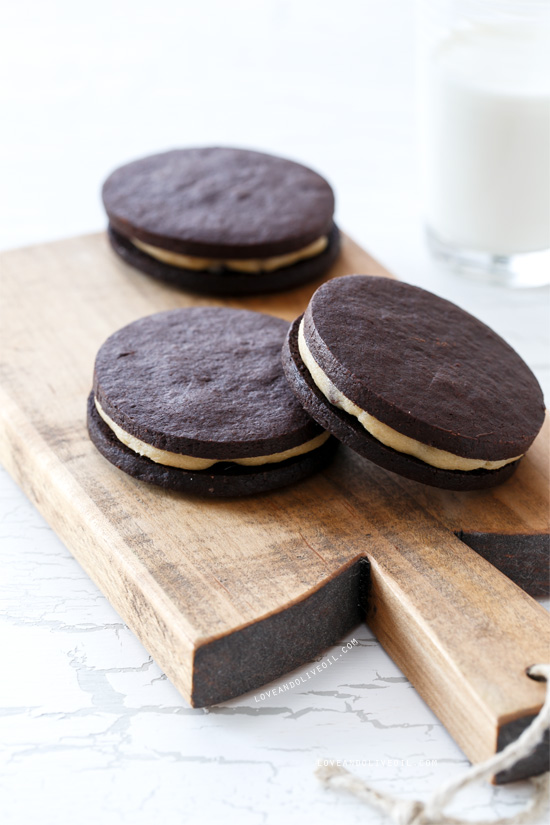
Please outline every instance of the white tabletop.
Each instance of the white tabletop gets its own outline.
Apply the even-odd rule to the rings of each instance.
[[[324,0],[252,0],[140,3],[96,1],[93,6],[54,0],[10,5],[0,37],[0,59],[6,72],[0,93],[2,120],[0,248],[7,248],[101,229],[105,224],[97,190],[108,171],[128,159],[173,146],[225,143],[263,149],[299,159],[323,171],[338,191],[338,223],[401,278],[447,296],[488,322],[522,354],[550,395],[550,359],[548,341],[548,291],[515,291],[479,285],[441,271],[429,258],[424,245],[417,191],[413,82],[413,8],[409,1],[349,0],[341,5]],[[280,696],[262,697],[260,690],[203,712],[188,706],[20,490],[3,471],[0,477],[0,575],[2,675],[0,679],[0,820],[6,825],[120,825],[237,822],[241,825],[382,822],[383,818],[351,797],[323,790],[313,773],[317,761],[326,757],[360,762],[353,770],[387,791],[424,798],[438,783],[466,767],[468,761],[364,625],[348,636],[360,642],[329,667]],[[485,785],[465,793],[451,811],[477,818],[514,813],[529,794],[525,783],[497,788]],[[275,684],[305,675],[307,665]],[[340,645],[317,661],[340,653]]]

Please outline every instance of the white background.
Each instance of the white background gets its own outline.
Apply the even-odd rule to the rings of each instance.
[[[141,155],[183,145],[226,144],[264,149],[306,162],[326,175],[337,191],[339,224],[400,277],[451,298],[492,325],[513,344],[533,368],[549,394],[548,293],[544,290],[514,292],[464,281],[437,268],[425,252],[417,185],[414,107],[414,7],[410,0],[294,0],[230,0],[77,3],[54,0],[48,3],[18,2],[4,9],[0,29],[0,143],[0,248],[6,248],[103,229],[105,223],[98,192],[103,178],[116,165]],[[253,693],[205,713],[188,707],[30,504],[4,473],[0,478],[0,597],[1,601],[0,748],[0,820],[6,825],[157,823],[302,823],[382,822],[378,815],[351,798],[324,791],[312,774],[317,759],[403,760],[406,764],[358,766],[357,773],[406,796],[422,795],[467,764],[463,755],[364,626],[355,631],[360,644],[306,686],[258,703]],[[485,786],[465,794],[454,809],[475,817],[513,813],[527,792],[524,784],[497,789]]]

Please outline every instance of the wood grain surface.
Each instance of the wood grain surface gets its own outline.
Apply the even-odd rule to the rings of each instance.
[[[0,459],[182,693],[195,706],[211,704],[265,684],[335,642],[367,612],[370,625],[389,652],[473,761],[495,752],[500,731],[510,722],[527,718],[541,706],[545,687],[525,677],[525,667],[550,657],[547,612],[523,591],[539,593],[548,585],[548,425],[513,478],[493,491],[449,494],[389,474],[342,447],[327,471],[291,488],[247,499],[204,501],[141,484],[116,469],[97,453],[86,434],[85,413],[95,354],[104,339],[117,328],[148,313],[181,306],[222,304],[260,310],[291,320],[304,309],[317,284],[279,295],[227,301],[193,296],[153,281],[114,258],[103,233],[10,252],[0,256],[2,275],[2,358],[0,368]],[[389,276],[385,269],[346,237],[342,254],[330,277],[356,272]],[[493,566],[509,572],[516,584]]]

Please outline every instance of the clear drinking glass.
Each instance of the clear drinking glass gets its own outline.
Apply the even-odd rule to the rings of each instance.
[[[512,286],[539,286],[550,282],[550,0],[419,0],[419,90],[422,161],[422,180],[428,242],[433,254],[461,273]]]

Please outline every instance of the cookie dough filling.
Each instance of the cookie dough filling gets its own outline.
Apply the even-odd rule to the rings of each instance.
[[[98,414],[113,432],[118,440],[138,455],[144,456],[156,463],[185,470],[191,470],[198,471],[207,469],[220,462],[228,462],[248,466],[258,466],[282,462],[290,458],[310,452],[321,446],[328,440],[330,433],[325,431],[313,439],[295,447],[282,452],[261,456],[248,457],[236,459],[205,459],[164,450],[155,447],[143,441],[128,433],[113,421],[104,411],[98,401],[94,399]]]
[[[289,266],[298,262],[321,254],[328,247],[328,236],[321,236],[307,246],[297,251],[264,259],[213,259],[185,255],[151,245],[134,238],[129,238],[133,245],[150,256],[166,264],[180,268],[199,271],[216,270],[222,268],[250,274],[265,272],[271,272]]]
[[[521,456],[495,461],[465,458],[420,442],[396,431],[363,410],[343,394],[332,382],[316,362],[306,343],[303,330],[304,324],[303,318],[299,328],[298,343],[300,355],[316,386],[331,404],[355,417],[372,436],[385,445],[397,451],[414,457],[433,467],[448,470],[471,471],[480,469],[495,470],[518,460]]]

